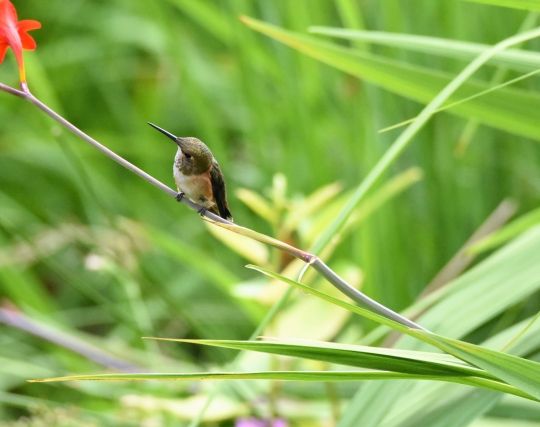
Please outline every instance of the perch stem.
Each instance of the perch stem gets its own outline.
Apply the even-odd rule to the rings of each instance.
[[[33,95],[26,84],[22,84],[20,90],[0,83],[0,90],[22,98],[34,105],[66,129],[101,152],[114,161],[143,179],[152,185],[199,213],[210,221],[226,227],[233,232],[239,233],[240,228],[235,224],[220,217],[207,210],[203,210],[201,206],[184,197],[178,197],[178,192],[174,190],[122,157],[87,134],[55,111],[39,99]],[[311,266],[342,293],[357,303],[368,308],[377,313],[400,323],[408,327],[416,329],[424,329],[424,328],[372,299],[349,284],[338,275],[319,258],[314,255],[269,237],[244,228],[244,230],[251,232],[251,237],[284,251],[301,260]],[[259,239],[252,235],[260,235]]]

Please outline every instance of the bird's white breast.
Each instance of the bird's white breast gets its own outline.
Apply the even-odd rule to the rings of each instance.
[[[180,170],[178,166],[183,155],[179,149],[173,166],[173,174],[178,190],[184,193],[190,199],[194,202],[209,208],[214,205],[211,185],[208,174],[194,175],[184,175]]]

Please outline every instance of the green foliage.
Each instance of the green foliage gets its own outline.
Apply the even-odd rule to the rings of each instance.
[[[292,33],[245,17],[245,22],[253,28],[321,61],[397,94],[419,102],[427,102],[433,98],[453,79],[451,75],[421,67],[412,66],[408,63],[389,60],[385,57],[367,54],[327,43],[298,34]],[[476,120],[482,123],[522,136],[538,139],[537,118],[533,112],[540,108],[540,96],[515,89],[501,89],[483,97],[473,98],[468,102],[457,105],[448,112]],[[487,90],[487,84],[470,82],[462,85],[461,90],[448,99],[451,103]]]
[[[537,0],[465,0],[467,1],[496,6],[502,6],[506,7],[523,9],[532,10],[540,10],[540,2]]]
[[[369,31],[362,31],[337,28],[313,27],[309,32],[342,39],[366,42],[376,45],[394,47],[410,51],[420,52],[432,55],[454,59],[471,60],[489,48],[489,45],[470,42],[466,42],[418,35],[412,35],[404,33],[392,33]],[[489,63],[519,71],[532,71],[540,68],[540,53],[519,49],[508,49],[493,56]]]
[[[378,130],[415,116],[479,53],[537,19],[523,10],[538,11],[537,1],[474,0],[445,2],[426,0],[359,2],[354,0],[253,2],[236,0],[194,2],[189,0],[96,2],[15,0],[21,18],[39,18],[45,28],[35,34],[40,48],[25,55],[31,90],[90,134],[170,185],[173,150],[145,126],[149,119],[181,135],[196,135],[208,143],[224,170],[235,221],[306,250],[316,249],[343,278],[383,303],[410,316],[440,336],[422,337],[466,362],[436,353],[423,341],[389,332],[389,327],[409,331],[359,307],[352,306],[310,270],[296,283],[302,265],[272,249],[202,223],[197,217],[86,146],[21,101],[0,92],[0,283],[1,289],[0,418],[35,425],[176,425],[180,422],[226,424],[241,416],[284,417],[294,426],[322,425],[334,414],[339,427],[352,426],[526,425],[540,422],[539,404],[529,399],[538,389],[540,267],[538,110],[538,76],[521,74],[538,69],[538,40],[498,53],[445,103],[468,99],[428,121],[381,180],[352,205],[350,197],[393,141]],[[473,262],[453,272],[453,280],[421,299],[416,297],[504,197],[519,202],[519,217],[472,246]],[[140,340],[142,335],[257,346],[282,344],[281,351],[329,352],[324,360],[244,352],[235,357],[229,348]],[[118,379],[184,379],[178,382],[43,384],[25,380],[111,370],[114,366],[153,374],[111,373]],[[377,363],[377,371],[356,364],[346,370],[331,365],[348,342],[356,351],[348,360]],[[252,16],[288,44],[293,50],[251,30],[238,20],[239,15]],[[350,206],[340,232],[317,244],[345,206]],[[12,54],[0,67],[0,81],[14,84],[16,73]],[[246,341],[258,326],[279,341]],[[245,260],[258,263],[269,277],[243,268]],[[237,381],[216,384],[195,379],[233,379]],[[506,78],[494,83],[501,66],[508,70]],[[318,25],[327,35],[303,34]],[[467,150],[456,152],[464,139],[471,140]],[[441,366],[464,375],[442,375]],[[282,280],[305,291],[292,293]],[[475,122],[483,125],[472,132],[463,130]],[[273,306],[287,292],[289,298]],[[271,323],[267,313],[278,313]]]

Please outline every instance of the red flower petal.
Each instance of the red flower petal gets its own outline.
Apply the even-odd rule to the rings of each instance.
[[[27,34],[27,31],[33,30],[41,28],[41,24],[37,21],[33,20],[25,20],[18,22],[18,33],[20,37],[22,44],[22,48],[29,50],[34,50],[36,47],[36,42],[31,36]]]
[[[17,21],[17,13],[15,8],[13,4],[8,0],[0,0],[0,21]]]
[[[16,9],[9,0],[0,0],[0,64],[5,56],[7,48],[11,47],[16,57],[19,67],[20,81],[25,82],[26,78],[22,54],[23,49],[34,50],[36,47],[36,42],[31,36],[27,34],[28,31],[41,28],[41,24],[37,21],[33,20],[28,20],[18,21]]]
[[[2,63],[5,57],[8,47],[8,45],[0,42],[0,64]]]
[[[42,26],[40,22],[36,20],[23,20],[18,22],[18,28],[20,32],[22,31],[26,32],[27,31],[33,30],[40,29]]]
[[[32,36],[26,33],[19,33],[20,39],[21,39],[22,47],[27,50],[35,50],[36,46],[37,46],[35,41]]]

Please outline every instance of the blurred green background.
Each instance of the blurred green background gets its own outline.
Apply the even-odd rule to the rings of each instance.
[[[145,124],[149,120],[181,136],[197,136],[209,145],[226,175],[231,208],[236,222],[269,234],[280,234],[234,195],[241,187],[271,198],[287,182],[285,205],[275,210],[299,207],[306,196],[336,180],[346,192],[356,186],[400,132],[379,133],[379,129],[416,115],[422,106],[323,65],[248,29],[237,18],[244,14],[302,33],[311,25],[345,27],[354,24],[373,30],[418,34],[492,44],[517,32],[528,13],[455,1],[412,0],[356,1],[138,0],[90,1],[15,1],[21,19],[39,19],[44,28],[34,33],[39,50],[25,55],[32,92],[95,138],[172,187],[173,146]],[[71,345],[79,340],[112,354],[122,362],[151,368],[201,369],[230,360],[233,353],[185,346],[162,346],[140,340],[141,336],[247,339],[274,299],[256,274],[244,268],[247,260],[211,234],[194,214],[71,135],[27,103],[3,93],[0,99],[0,282],[4,309],[20,313],[19,328],[0,326],[0,416],[8,421],[38,410],[38,418],[56,417],[54,426],[74,417],[82,425],[104,425],[123,413],[128,426],[159,415],[162,425],[175,425],[178,415],[154,402],[139,402],[140,396],[186,397],[201,390],[197,386],[139,385],[105,386],[96,384],[72,386],[28,385],[24,379],[75,372],[95,372],[111,367],[82,356],[35,334],[39,324],[55,337],[65,333]],[[423,178],[383,206],[348,234],[329,261],[355,276],[368,294],[396,310],[406,308],[503,199],[512,198],[523,214],[538,206],[540,195],[539,142],[480,126],[460,152],[467,120],[441,113],[416,137],[413,145],[393,168],[393,176],[414,167]],[[373,53],[457,74],[465,62],[385,47],[368,47]],[[15,84],[16,70],[12,54],[0,68],[0,81]],[[361,325],[344,321],[329,335],[359,337]],[[537,77],[517,85],[533,92],[540,87]],[[301,395],[324,394],[324,386],[296,390]],[[534,298],[517,309],[530,313],[539,300]],[[476,76],[489,82],[494,68],[486,68]],[[35,335],[20,330],[21,319],[36,322],[28,327]],[[307,242],[293,232],[288,238],[299,246]],[[269,264],[283,266],[273,254]]]

